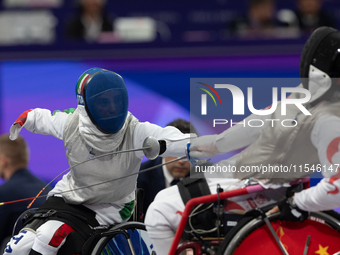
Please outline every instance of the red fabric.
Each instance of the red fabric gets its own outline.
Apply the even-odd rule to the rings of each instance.
[[[28,111],[24,111],[18,118],[14,123],[13,125],[18,124],[20,124],[20,126],[23,126],[26,121],[28,113],[33,110],[26,110]]]
[[[49,245],[54,247],[58,247],[67,236],[72,232],[74,232],[74,229],[69,226],[70,225],[64,224],[58,228],[51,239],[49,243]]]
[[[272,225],[281,241],[290,255],[299,255],[303,254],[306,243],[307,237],[310,236],[310,242],[307,255],[317,254],[322,255],[331,255],[339,251],[340,251],[340,233],[331,228],[323,223],[310,220],[307,220],[301,223],[284,221],[273,222]],[[258,255],[268,254],[273,255],[281,255],[283,254],[275,240],[266,225],[265,225],[250,234],[237,249],[233,255],[243,255],[247,254]]]
[[[337,137],[330,142],[327,148],[327,158],[330,163],[333,164],[332,159],[333,156],[338,152],[339,152],[340,137]],[[339,179],[340,175],[340,171],[337,171],[339,172],[330,178],[329,183],[333,184],[333,182]],[[331,191],[328,191],[327,194],[334,194],[334,195],[339,193],[339,191],[338,187],[335,186],[335,189]],[[338,169],[334,169],[335,172]]]
[[[224,211],[227,212],[244,212],[242,213],[246,212],[246,209],[245,209],[240,205],[237,203],[230,200],[226,200],[228,201],[224,204],[226,204],[224,208]]]
[[[81,85],[81,90],[80,94],[83,95],[84,90],[83,92],[84,87],[83,89],[84,85],[89,77],[91,77],[91,75],[87,75],[87,76],[83,81]]]

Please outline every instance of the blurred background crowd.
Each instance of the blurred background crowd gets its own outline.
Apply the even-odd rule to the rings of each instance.
[[[299,61],[302,48],[308,37],[319,26],[329,26],[340,29],[340,2],[335,0],[161,0],[138,1],[134,0],[119,1],[99,0],[1,0],[0,5],[0,133],[7,133],[12,123],[25,110],[38,107],[47,108],[53,111],[76,107],[75,84],[80,74],[89,68],[96,66],[114,71],[122,75],[128,85],[130,101],[130,111],[142,121],[148,121],[164,126],[176,118],[190,119],[190,78],[243,77],[295,77],[299,77]],[[52,137],[38,136],[24,131],[22,134],[28,142],[31,152],[30,169],[44,180],[49,181],[60,172],[68,168],[62,142]],[[204,135],[215,131],[205,129],[203,125],[192,120],[199,134]],[[260,97],[258,101],[258,108],[267,106]]]
[[[153,48],[172,47],[176,48],[202,46],[221,46],[238,44],[239,41],[300,39],[309,35],[316,27],[325,26],[339,27],[339,3],[335,0],[242,0],[238,1],[224,0],[169,0],[161,1],[151,0],[144,2],[133,0],[122,1],[90,0],[2,0],[0,8],[0,46],[6,51],[12,50],[5,47],[24,46],[31,46],[48,47],[48,49],[83,49],[98,48],[98,44],[111,49],[137,49],[142,47]],[[193,52],[198,53],[206,50],[200,48]],[[159,55],[159,51],[148,53]],[[140,54],[144,53],[133,51]]]

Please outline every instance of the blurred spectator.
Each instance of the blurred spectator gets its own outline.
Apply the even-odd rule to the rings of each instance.
[[[297,9],[296,14],[298,21],[299,27],[302,33],[304,33],[308,35],[312,33],[316,28],[323,26],[335,27],[336,24],[334,19],[332,18],[330,14],[325,11],[322,7],[322,0],[296,0]]]
[[[284,27],[287,25],[279,21],[276,17],[276,4],[274,0],[250,0],[248,4],[248,8],[246,14],[239,17],[232,21],[229,27],[229,31],[231,35],[238,37],[247,38],[260,38],[277,37],[276,29],[280,27]]]
[[[185,160],[180,160],[175,162],[174,162],[144,173],[139,174],[137,181],[137,187],[144,189],[143,209],[144,216],[147,209],[150,204],[154,199],[157,193],[161,190],[176,184],[182,179],[190,175],[190,171],[191,165],[189,161]],[[176,119],[173,121],[166,125],[169,126],[173,126],[180,130],[183,133],[193,133],[197,134],[197,132],[193,126],[188,121],[181,119]],[[176,159],[175,157],[159,157],[154,160],[149,160],[143,163],[142,164],[140,170],[146,169]]]
[[[84,40],[88,42],[96,42],[102,32],[108,32],[113,31],[113,18],[110,18],[108,14],[105,12],[106,0],[79,0],[79,4],[78,11],[77,15],[70,20],[69,21],[66,26],[66,36],[68,39],[79,40]]]
[[[0,202],[6,202],[26,198],[35,197],[46,184],[46,183],[34,176],[28,169],[29,154],[27,145],[24,139],[20,135],[17,140],[13,141],[9,139],[9,134],[0,135],[0,177],[7,181],[0,186]],[[13,203],[0,206],[0,246],[3,247],[8,240],[7,238],[11,236],[13,228],[18,217],[26,210],[28,205],[31,201],[23,201],[21,202]],[[33,207],[37,207],[41,206],[45,199],[41,198],[34,202]],[[48,186],[42,194],[45,195],[52,189]]]

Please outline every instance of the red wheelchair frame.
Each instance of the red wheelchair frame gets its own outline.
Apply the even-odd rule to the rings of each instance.
[[[195,242],[188,242],[182,246],[180,250],[178,250],[178,246],[185,227],[192,210],[194,206],[201,204],[207,203],[211,203],[217,201],[218,199],[222,200],[234,197],[252,193],[259,192],[265,190],[260,184],[256,184],[258,185],[253,185],[238,189],[222,192],[218,194],[207,195],[205,196],[194,198],[188,201],[183,212],[181,220],[178,227],[168,255],[177,255],[182,251],[188,248],[193,248],[196,250],[196,254],[202,254],[200,245]],[[309,177],[296,181],[290,184],[292,185],[301,182],[304,184],[305,189],[309,187]]]

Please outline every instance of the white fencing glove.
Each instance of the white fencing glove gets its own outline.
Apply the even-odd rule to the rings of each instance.
[[[220,152],[216,146],[216,141],[217,135],[205,135],[207,136],[202,136],[197,138],[191,139],[189,150],[189,153],[190,157],[195,158],[208,158],[220,153]]]

